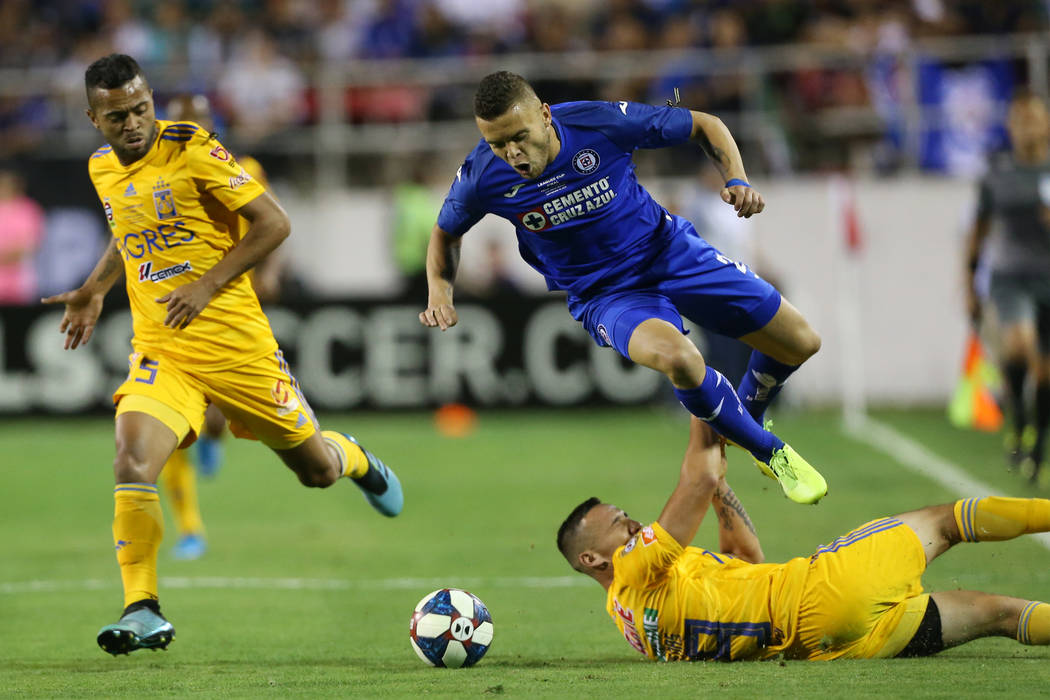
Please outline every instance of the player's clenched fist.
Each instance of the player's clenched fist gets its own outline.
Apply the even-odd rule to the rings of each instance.
[[[79,345],[88,343],[102,309],[103,301],[103,296],[82,288],[41,299],[43,304],[65,304],[65,312],[59,327],[60,332],[66,333],[64,349],[76,349]]]
[[[721,189],[721,198],[727,203],[732,205],[737,212],[738,217],[748,218],[763,211],[765,205],[761,194],[751,187],[746,185],[735,185]]]
[[[419,314],[420,321],[424,326],[431,327],[438,327],[443,331],[455,325],[458,321],[458,317],[453,305],[449,303],[445,304],[429,305],[427,309]]]

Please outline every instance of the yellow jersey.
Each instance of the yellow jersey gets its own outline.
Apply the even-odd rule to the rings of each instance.
[[[196,319],[182,330],[165,327],[166,304],[154,301],[173,289],[195,280],[220,261],[242,237],[244,224],[236,211],[266,191],[217,140],[195,123],[156,120],[156,140],[146,156],[125,167],[106,144],[89,158],[89,172],[123,259],[134,329],[133,348],[138,353],[163,355],[205,371],[217,371],[252,362],[277,350],[277,344],[247,275],[241,275],[219,291]]]
[[[794,635],[801,596],[809,562],[801,557],[782,564],[751,564],[730,556],[693,546],[683,547],[655,521],[613,554],[614,580],[608,591],[606,610],[631,646],[654,660],[729,660],[770,658],[787,647]]]

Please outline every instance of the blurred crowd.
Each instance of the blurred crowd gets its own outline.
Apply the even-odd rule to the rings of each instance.
[[[219,123],[234,126],[239,140],[251,146],[286,128],[318,122],[320,106],[315,83],[319,67],[357,59],[478,58],[520,53],[641,51],[708,48],[728,55],[754,47],[793,45],[874,55],[896,53],[923,37],[1046,31],[1047,3],[1040,0],[538,0],[4,0],[0,2],[0,69],[47,68],[51,84],[11,85],[18,73],[0,74],[0,156],[33,150],[54,128],[83,128],[80,96],[84,66],[112,50],[135,56],[150,75],[174,75],[174,80],[159,84],[170,91],[208,93],[218,108]],[[705,75],[696,65],[671,62],[656,76],[632,80],[538,79],[540,95],[551,103],[571,99],[630,99],[662,102],[674,87],[681,87],[683,104],[716,113],[738,111],[747,94],[778,114],[789,125],[816,111],[863,107],[884,114],[897,86],[892,75],[872,77],[872,70],[793,68],[757,91],[742,74],[724,70]],[[470,104],[462,92],[417,85],[349,86],[344,95],[342,116],[346,122],[401,122],[469,118]]]
[[[159,117],[173,96],[202,93],[211,99],[217,128],[229,146],[258,156],[278,180],[309,181],[311,137],[288,146],[303,127],[340,120],[348,125],[469,121],[477,67],[505,68],[501,56],[516,55],[511,67],[526,74],[544,100],[625,99],[661,104],[679,88],[682,105],[720,115],[735,133],[752,174],[855,170],[890,173],[906,168],[966,176],[982,173],[989,153],[1005,147],[1004,110],[1012,90],[1047,72],[1045,40],[1043,56],[1023,51],[953,60],[912,50],[925,39],[1015,34],[1036,37],[1047,32],[1050,0],[0,0],[0,170],[10,170],[0,181],[0,303],[18,303],[71,283],[96,253],[82,245],[83,262],[44,271],[30,261],[50,258],[43,250],[92,227],[104,238],[80,165],[97,137],[84,115],[83,73],[92,60],[114,51],[137,57],[156,89]],[[410,290],[419,277],[418,239],[428,234],[436,178],[444,184],[461,146],[432,138],[420,153],[386,154],[387,137],[370,140],[342,165],[349,185],[393,185],[393,253]],[[638,155],[641,173],[693,176],[698,165],[697,154],[682,148]],[[465,70],[441,62],[439,79],[412,79],[429,61],[387,74],[370,61],[458,59]],[[660,58],[655,69],[630,75],[595,68],[609,55]],[[754,48],[785,47],[798,59],[753,70]],[[322,104],[324,72],[336,66],[338,105]],[[685,52],[710,49],[711,66]],[[46,222],[27,199],[27,192],[45,205]],[[430,176],[419,177],[420,162],[434,163]],[[508,286],[497,271],[488,283],[495,288]],[[493,248],[491,269],[501,270],[500,251]],[[80,202],[66,201],[83,190]]]
[[[145,65],[190,62],[207,70],[257,54],[260,36],[272,42],[272,50],[301,69],[323,61],[357,58],[418,58],[550,51],[658,49],[680,46],[711,47],[760,46],[795,43],[847,46],[860,49],[932,35],[1004,33],[1045,29],[1046,5],[1037,0],[684,0],[226,0],[4,0],[0,5],[0,67],[57,65],[82,55],[86,45],[100,42],[135,56]]]

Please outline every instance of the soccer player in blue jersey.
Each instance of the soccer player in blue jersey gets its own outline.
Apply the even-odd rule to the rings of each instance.
[[[522,257],[545,277],[549,289],[567,291],[569,310],[601,346],[611,346],[628,359],[666,374],[685,408],[733,442],[750,452],[764,473],[779,480],[787,496],[798,503],[817,503],[828,490],[822,476],[789,446],[763,427],[765,408],[792,372],[819,349],[820,339],[801,314],[772,287],[742,263],[730,260],[703,240],[688,221],[669,213],[636,181],[632,151],[695,141],[709,155],[727,183],[720,196],[744,218],[764,210],[762,195],[749,185],[737,146],[722,121],[711,115],[675,107],[656,107],[630,102],[571,102],[552,106],[541,102],[530,85],[520,76],[503,70],[484,77],[475,95],[474,112],[482,139],[460,167],[433,230],[427,256],[428,305],[419,318],[425,326],[446,330],[458,322],[452,294],[463,234],[489,212],[514,223]],[[682,316],[723,335],[738,338],[755,349],[738,393],[721,373],[707,366],[696,346],[685,337]]]

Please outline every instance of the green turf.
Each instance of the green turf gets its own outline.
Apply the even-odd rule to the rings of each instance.
[[[628,411],[482,414],[476,434],[459,439],[438,437],[427,414],[323,416],[325,425],[351,430],[396,468],[405,486],[406,512],[390,521],[375,515],[349,483],[324,491],[308,491],[261,446],[243,441],[227,441],[227,462],[217,478],[200,486],[211,549],[200,562],[177,562],[169,556],[172,526],[160,560],[163,608],[178,628],[171,650],[111,658],[96,647],[94,633],[119,615],[121,596],[110,534],[112,433],[111,420],[18,420],[0,424],[3,565],[0,571],[0,695],[53,697],[62,696],[343,697],[347,696],[682,697],[711,692],[729,696],[914,697],[1044,694],[1050,682],[1050,653],[1004,640],[983,640],[931,659],[821,663],[653,664],[628,647],[603,610],[603,593],[596,583],[572,573],[553,547],[555,528],[572,507],[591,494],[618,503],[638,519],[655,518],[676,480],[688,425],[677,411],[645,409]],[[776,430],[823,470],[832,489],[828,498],[816,508],[792,505],[737,452],[731,457],[730,480],[754,518],[769,561],[802,554],[869,519],[955,498],[953,494],[843,435],[831,413],[781,415]],[[415,602],[435,587],[466,586],[485,601],[495,618],[495,639],[489,655],[473,670],[448,671],[426,668],[407,644],[408,619]],[[974,588],[1045,600],[1050,594],[1050,552],[1033,541],[960,546],[935,563],[925,579],[928,589]],[[955,432],[938,413],[917,411],[876,415],[995,487],[1021,496],[1029,491],[1002,470],[997,436]],[[706,523],[697,540],[710,543],[714,529]],[[537,585],[563,576],[561,588]]]

